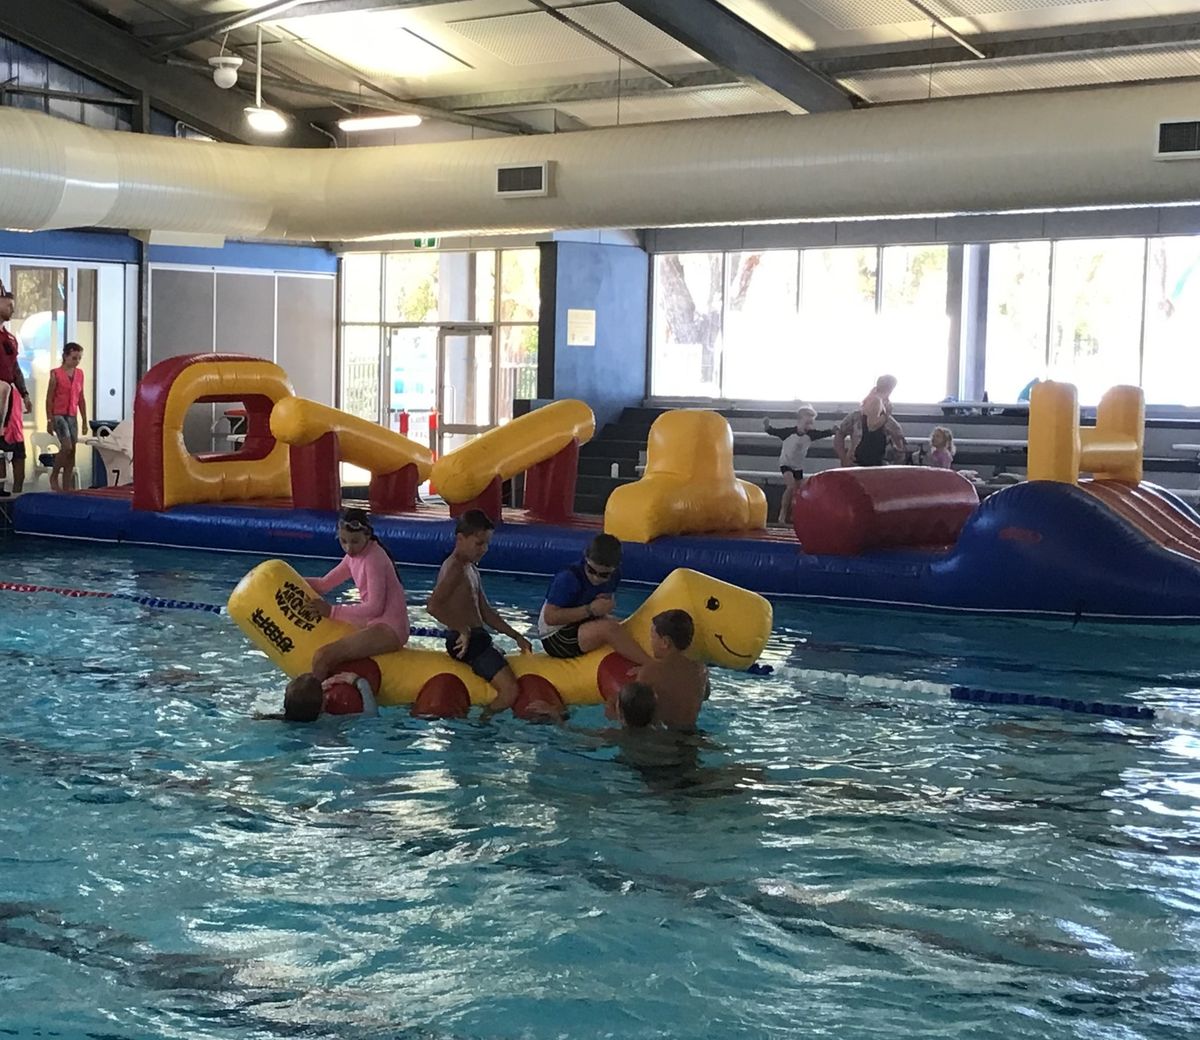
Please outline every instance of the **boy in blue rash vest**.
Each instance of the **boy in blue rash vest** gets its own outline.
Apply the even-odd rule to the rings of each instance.
[[[574,658],[607,645],[637,665],[649,664],[650,658],[612,615],[615,605],[614,595],[620,582],[621,543],[613,536],[601,533],[593,539],[582,560],[555,575],[550,584],[538,621],[538,634],[545,652],[554,658]]]

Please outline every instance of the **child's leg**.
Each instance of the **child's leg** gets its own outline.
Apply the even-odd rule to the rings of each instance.
[[[313,656],[312,671],[321,681],[330,677],[342,663],[361,658],[369,658],[403,649],[397,632],[383,624],[374,624],[364,629],[358,630],[319,649]]]
[[[790,472],[783,474],[785,485],[781,500],[778,522],[783,525],[790,522],[792,504],[797,485],[794,474]]]
[[[484,716],[490,716],[509,709],[516,701],[519,691],[518,683],[515,675],[509,666],[505,665],[493,675],[489,681],[490,685],[496,690],[497,696],[484,708]]]
[[[579,644],[582,651],[586,653],[604,646],[608,646],[629,660],[642,666],[651,662],[651,656],[640,647],[629,632],[619,623],[611,618],[601,618],[583,623],[579,629]]]

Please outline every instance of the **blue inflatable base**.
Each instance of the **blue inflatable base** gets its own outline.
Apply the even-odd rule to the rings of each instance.
[[[688,567],[771,597],[796,597],[861,607],[943,611],[1110,622],[1192,625],[1200,621],[1200,563],[1162,547],[1075,486],[1030,481],[1005,489],[984,501],[965,526],[955,547],[943,552],[902,551],[847,557],[809,555],[791,541],[748,537],[694,536],[661,538],[649,544],[626,544],[622,569],[627,581],[655,585],[676,567]],[[197,505],[157,513],[132,510],[129,497],[110,493],[27,494],[13,504],[13,524],[19,534],[156,546],[240,552],[259,556],[306,556],[333,559],[339,556],[333,513],[257,506]],[[598,527],[519,523],[501,524],[483,566],[491,571],[547,576],[578,559]],[[437,566],[453,548],[453,522],[444,515],[377,516],[375,530],[401,564]]]

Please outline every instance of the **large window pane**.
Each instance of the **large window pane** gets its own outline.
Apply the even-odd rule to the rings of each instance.
[[[434,252],[387,253],[384,264],[384,293],[385,299],[384,320],[390,322],[417,323],[439,321],[440,274],[444,256],[453,255]]]
[[[816,400],[853,401],[863,398],[881,372],[887,371],[877,331],[876,310],[878,250],[874,247],[806,250],[801,255],[801,283],[802,375],[795,397]],[[903,399],[904,387],[900,387],[897,399]]]
[[[947,247],[939,245],[886,247],[883,251],[880,320],[878,324],[876,374],[867,378],[868,387],[880,373],[889,372],[899,379],[895,396],[897,401],[928,402],[941,400],[946,394],[949,335],[949,319],[947,313]]]
[[[724,255],[716,253],[660,254],[655,259],[652,373],[652,394],[668,396],[720,396],[720,352]]]
[[[1200,405],[1200,352],[1197,348],[1197,331],[1200,327],[1200,237],[1173,237],[1150,239],[1148,245],[1142,386],[1148,403]]]
[[[349,322],[378,322],[380,318],[381,292],[381,256],[377,253],[363,254],[348,254],[342,258],[343,320]]]
[[[512,419],[512,402],[516,399],[533,399],[537,397],[537,365],[538,327],[534,325],[501,326],[500,333],[500,361],[497,422],[502,424]]]
[[[343,378],[341,392],[341,408],[345,411],[374,422],[379,420],[381,331],[378,326],[344,326],[342,335]]]
[[[797,302],[799,254],[794,251],[730,252],[726,257],[726,281],[722,396],[732,398],[788,399],[796,395],[798,349]]]
[[[536,322],[539,316],[540,304],[540,289],[539,285],[540,257],[539,250],[535,249],[505,250],[501,252],[500,269],[500,309],[499,322]]]
[[[495,285],[496,251],[489,250],[474,253],[475,275],[475,310],[472,316],[473,320],[486,322],[495,320]]]
[[[1053,263],[1050,377],[1075,383],[1081,403],[1095,404],[1108,388],[1123,383],[1138,385],[1140,374],[1140,341],[1143,304],[1144,239],[1107,239],[1056,242]]]
[[[1050,296],[1050,243],[1046,241],[994,243],[989,247],[985,371],[985,387],[991,400],[1014,403],[1031,380],[1045,377],[1047,352],[1047,324]]]

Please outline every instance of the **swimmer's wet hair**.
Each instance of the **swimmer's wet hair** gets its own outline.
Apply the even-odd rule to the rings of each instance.
[[[621,717],[627,727],[634,728],[646,728],[652,723],[656,708],[656,696],[652,687],[645,683],[633,682],[622,687],[618,695]]]
[[[622,548],[619,539],[609,534],[599,534],[591,541],[585,556],[594,563],[602,567],[615,568],[621,564]]]
[[[288,721],[301,722],[313,722],[319,717],[323,704],[323,692],[321,683],[312,672],[301,674],[291,680],[285,690],[283,718]]]
[[[695,629],[693,620],[689,612],[679,609],[673,609],[659,613],[652,618],[652,627],[659,636],[668,639],[679,651],[686,651],[693,642]]]
[[[495,530],[495,524],[487,514],[478,509],[472,509],[461,515],[456,522],[455,531],[456,535],[471,536],[482,532]]]

